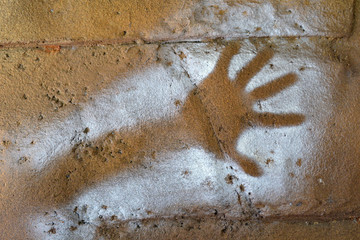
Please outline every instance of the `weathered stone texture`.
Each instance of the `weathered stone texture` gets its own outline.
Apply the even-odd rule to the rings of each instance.
[[[360,208],[359,162],[360,148],[360,90],[359,29],[358,14],[360,7],[352,1],[294,1],[242,1],[0,1],[0,22],[3,26],[0,32],[0,103],[0,239],[125,239],[134,238],[163,239],[211,238],[296,239],[357,239],[359,235],[357,224]]]
[[[111,1],[106,0],[88,1],[74,1],[70,0],[58,1],[18,1],[0,0],[0,25],[0,44],[27,42],[41,43],[43,41],[53,43],[67,43],[89,41],[112,42],[129,42],[139,39],[147,41],[163,41],[200,40],[204,38],[227,37],[225,38],[276,36],[319,36],[340,37],[348,35],[351,30],[353,18],[353,0],[301,0],[288,0],[284,1],[272,0],[251,1],[247,0],[214,0],[210,1],[204,0],[182,1],[178,0],[164,1],[141,0]]]

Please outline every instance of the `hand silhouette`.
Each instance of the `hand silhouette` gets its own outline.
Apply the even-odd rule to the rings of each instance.
[[[243,131],[256,125],[274,127],[297,125],[304,121],[304,116],[299,114],[280,114],[255,112],[252,107],[253,103],[260,99],[264,99],[272,96],[296,82],[296,75],[288,74],[258,88],[249,93],[245,92],[245,87],[254,75],[260,71],[273,55],[272,51],[268,49],[261,52],[238,73],[234,82],[228,76],[228,70],[231,59],[239,51],[239,46],[235,43],[229,43],[223,51],[212,73],[188,95],[178,115],[171,118],[158,121],[148,121],[127,129],[119,129],[90,142],[81,142],[75,145],[73,151],[55,161],[34,178],[30,172],[26,177],[33,187],[27,195],[36,205],[47,206],[61,205],[77,196],[89,187],[97,183],[143,163],[146,158],[156,158],[157,154],[176,151],[185,147],[199,145],[204,149],[215,154],[220,158],[230,158],[238,162],[246,174],[253,176],[261,176],[262,172],[256,163],[236,150],[236,142]]]
[[[220,148],[225,155],[237,161],[246,173],[252,176],[259,176],[263,173],[252,160],[241,154],[236,150],[236,141],[242,132],[247,128],[257,125],[275,127],[297,125],[301,124],[304,120],[304,116],[299,114],[287,114],[259,113],[254,111],[252,105],[259,100],[268,98],[273,96],[282,90],[295,83],[297,79],[295,74],[288,74],[257,88],[249,93],[245,93],[245,88],[253,76],[260,71],[273,56],[272,50],[268,49],[262,51],[241,70],[237,75],[234,81],[231,81],[228,76],[228,70],[232,57],[238,53],[239,45],[235,43],[229,43],[223,51],[213,71],[193,92],[188,98],[184,106],[185,112],[188,105],[192,105],[195,99],[192,95],[196,96],[202,104],[213,130]]]

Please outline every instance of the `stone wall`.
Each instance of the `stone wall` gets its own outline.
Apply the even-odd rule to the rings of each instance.
[[[289,0],[285,1],[271,0],[173,0],[25,1],[0,0],[0,131],[0,239],[217,239],[242,238],[261,239],[359,239],[358,221],[360,202],[359,127],[359,35],[358,14],[360,7],[357,0]]]

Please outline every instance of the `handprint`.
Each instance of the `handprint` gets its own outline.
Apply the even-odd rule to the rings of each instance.
[[[223,51],[212,73],[198,86],[190,92],[181,108],[180,113],[172,118],[141,123],[133,127],[112,132],[93,141],[78,143],[70,153],[58,159],[45,170],[36,178],[32,178],[30,173],[28,179],[33,182],[33,188],[28,197],[43,206],[48,205],[60,205],[72,199],[89,187],[97,183],[128,169],[141,165],[147,159],[153,159],[166,152],[175,152],[185,148],[200,146],[207,151],[214,153],[219,159],[228,157],[238,162],[246,174],[253,176],[261,176],[262,172],[256,163],[236,150],[236,142],[242,132],[248,128],[256,125],[273,127],[299,125],[304,121],[304,116],[299,114],[287,114],[259,113],[253,110],[253,105],[257,100],[269,98],[296,82],[296,76],[290,73],[258,88],[249,93],[245,92],[246,85],[265,65],[273,55],[271,50],[263,50],[241,70],[233,82],[228,76],[228,70],[232,57],[239,51],[239,46],[235,43],[229,43]]]
[[[234,81],[231,81],[228,76],[228,70],[232,57],[239,51],[239,45],[235,43],[229,43],[222,53],[213,71],[193,92],[200,100],[205,110],[222,152],[231,158],[237,161],[246,173],[252,176],[261,176],[261,171],[253,161],[242,155],[236,149],[236,140],[245,129],[255,125],[268,126],[272,127],[298,125],[304,121],[304,116],[299,114],[287,114],[259,113],[254,111],[252,105],[259,100],[268,98],[273,96],[282,90],[296,82],[296,75],[291,73],[279,78],[256,89],[249,93],[245,93],[245,88],[253,76],[262,69],[265,65],[273,56],[273,52],[269,49],[264,50],[260,53],[238,73]],[[187,109],[186,105],[195,99],[190,95],[183,109]]]

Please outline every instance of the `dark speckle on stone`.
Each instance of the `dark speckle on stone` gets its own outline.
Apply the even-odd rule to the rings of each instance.
[[[86,134],[90,132],[90,129],[87,127],[86,127],[83,132]]]

